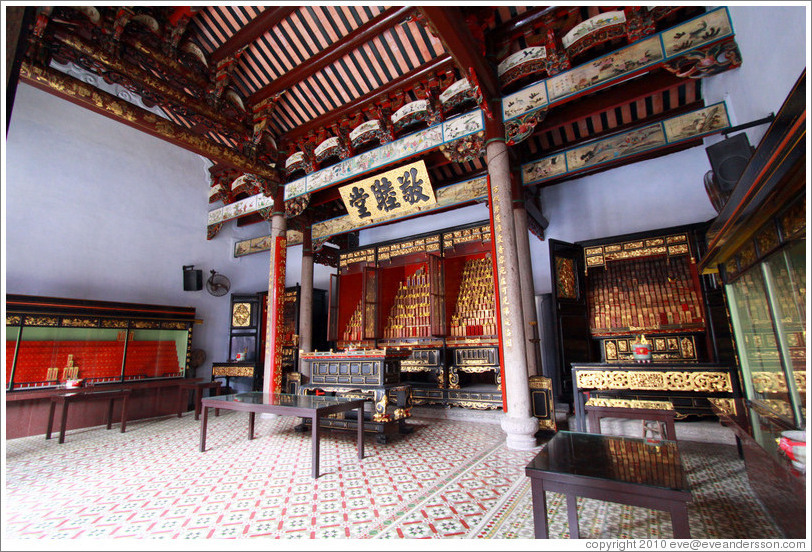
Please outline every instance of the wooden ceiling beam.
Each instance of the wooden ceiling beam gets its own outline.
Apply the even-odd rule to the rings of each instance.
[[[341,39],[310,58],[304,63],[287,72],[267,86],[252,94],[248,99],[249,105],[255,105],[268,98],[291,87],[333,63],[349,53],[357,49],[377,36],[398,24],[411,15],[415,8],[408,6],[402,7],[390,7],[364,25],[356,29]]]
[[[521,32],[526,28],[549,18],[554,11],[560,7],[554,6],[538,6],[527,11],[515,18],[510,20],[501,26],[488,33],[492,41],[496,41],[509,37],[515,33]]]
[[[428,64],[418,68],[390,82],[386,85],[370,92],[336,110],[327,113],[300,126],[288,133],[280,136],[279,141],[295,142],[299,138],[304,136],[310,132],[324,127],[328,127],[333,123],[344,117],[348,117],[361,110],[364,106],[388,99],[389,95],[400,89],[406,88],[416,83],[427,80],[438,73],[452,67],[454,61],[446,54],[433,60]]]
[[[277,171],[267,165],[259,163],[236,151],[208,140],[166,119],[84,82],[54,69],[35,66],[24,61],[20,73],[20,81],[52,94],[150,135],[210,159],[214,162],[230,166],[242,171],[252,173],[273,183],[280,182]]]
[[[100,48],[84,41],[77,35],[60,32],[54,33],[54,40],[76,52],[80,56],[84,56],[107,69],[129,79],[137,86],[162,98],[161,105],[166,109],[171,110],[171,105],[182,106],[215,123],[213,126],[219,125],[243,138],[250,136],[251,130],[248,126],[232,118],[227,117],[204,102],[172,86],[165,81],[138,67],[104,51]]]
[[[537,128],[537,133],[572,122],[580,120],[593,114],[603,112],[665,91],[683,84],[694,84],[688,79],[678,77],[669,72],[663,70],[628,81],[610,88],[605,89],[596,94],[589,95],[560,106],[553,107]]]
[[[541,158],[585,144],[617,135],[674,117],[700,109],[705,107],[705,102],[699,98],[699,100],[647,118],[621,124],[615,127],[591,134],[590,136],[553,148],[547,150],[539,151],[531,155],[527,154],[523,155],[517,153],[517,157],[521,159],[516,163],[519,165],[526,163],[535,161]],[[551,131],[555,131],[563,125],[558,125],[554,127],[545,127],[533,134],[535,135],[541,132]]]
[[[299,8],[298,6],[281,6],[277,7],[268,7],[261,13],[238,31],[225,42],[210,55],[211,65],[215,65],[220,61],[234,54],[242,48],[252,43]]]
[[[458,7],[454,6],[422,6],[419,8],[464,75],[468,75],[472,71],[480,86],[485,100],[489,104],[501,97],[500,86],[494,69],[480,52],[481,46],[476,43]]]

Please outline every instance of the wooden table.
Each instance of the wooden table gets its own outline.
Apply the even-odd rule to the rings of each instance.
[[[668,511],[671,515],[674,538],[690,538],[687,504],[692,498],[682,467],[677,443],[673,441],[660,441],[655,445],[644,439],[562,431],[554,436],[526,468],[525,472],[531,481],[535,538],[548,538],[547,508],[545,493],[549,491],[566,494],[570,538],[579,538],[577,510],[577,496],[619,503],[651,509]]]
[[[249,412],[248,439],[253,439],[256,413],[267,413],[310,418],[312,423],[311,436],[312,447],[311,456],[311,474],[314,479],[319,477],[319,419],[332,414],[357,410],[357,448],[359,461],[364,457],[363,427],[364,423],[364,408],[365,399],[353,399],[330,396],[296,395],[256,392],[248,392],[221,396],[203,398],[200,441],[200,452],[204,452],[205,448],[207,428],[208,408],[244,411]]]
[[[611,417],[631,419],[639,419],[645,421],[655,421],[664,423],[665,427],[665,439],[676,441],[675,420],[676,411],[672,409],[655,409],[637,408],[585,406],[590,432],[600,434],[601,432],[600,419],[607,417]]]
[[[51,401],[47,426],[46,439],[50,439],[51,437],[56,406],[57,402],[62,404],[59,443],[64,443],[67,423],[68,408],[71,403],[78,402],[96,400],[109,400],[109,405],[107,413],[107,430],[111,429],[114,401],[122,398],[121,425],[120,432],[125,432],[127,417],[127,401],[131,391],[130,389],[95,391],[84,390],[61,393],[51,396]]]
[[[195,420],[198,420],[201,409],[202,394],[204,389],[209,389],[211,395],[211,390],[216,390],[216,395],[219,396],[223,387],[221,381],[184,381],[179,384],[178,391],[178,412],[177,416],[181,418],[188,402],[188,392],[193,389],[195,393]],[[219,415],[219,410],[215,410],[215,415]]]

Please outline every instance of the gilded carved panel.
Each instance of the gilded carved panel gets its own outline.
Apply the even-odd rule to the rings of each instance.
[[[577,293],[576,278],[574,260],[564,257],[555,257],[557,293],[559,298],[572,299],[577,299]]]
[[[577,373],[576,378],[579,389],[591,389],[608,390],[613,389],[636,390],[676,391],[711,392],[732,392],[732,386],[729,374],[720,372],[662,371],[638,371],[608,370],[606,371],[581,371]]]

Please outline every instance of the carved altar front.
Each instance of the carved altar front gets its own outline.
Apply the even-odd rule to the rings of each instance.
[[[385,443],[391,434],[408,432],[410,428],[403,422],[411,416],[412,399],[411,386],[402,384],[400,378],[401,362],[410,356],[412,350],[383,348],[354,350],[338,352],[316,352],[300,353],[305,372],[310,372],[309,382],[299,387],[299,394],[330,394],[338,396],[368,399],[371,408],[365,410],[365,430],[376,434],[378,442]],[[331,418],[321,419],[321,426],[340,429],[355,429],[357,425],[353,418]]]
[[[585,408],[586,403],[613,406],[648,408],[653,404],[669,404],[677,413],[677,417],[714,415],[713,404],[725,403],[733,404],[732,400],[741,396],[737,379],[731,367],[704,363],[674,363],[640,364],[632,363],[572,363],[572,374],[574,397],[574,407],[579,431],[586,431]]]

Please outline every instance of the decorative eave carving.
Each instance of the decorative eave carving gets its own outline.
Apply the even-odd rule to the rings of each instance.
[[[520,143],[533,134],[535,128],[544,118],[547,112],[547,108],[543,108],[524,115],[505,123],[506,143],[510,146]]]
[[[696,79],[714,75],[740,66],[742,62],[742,57],[735,40],[731,39],[726,41],[687,52],[679,57],[668,61],[662,65],[665,69],[679,77]]]
[[[453,142],[441,145],[439,149],[450,162],[460,163],[468,162],[485,157],[485,135],[484,130],[476,133],[465,136]]]
[[[308,207],[311,197],[310,193],[306,193],[286,201],[285,202],[285,216],[290,219],[299,216]]]
[[[268,179],[272,182],[278,182],[279,178],[274,168],[257,163],[238,152],[215,143],[161,117],[127,102],[53,69],[36,67],[24,62],[19,73],[21,81],[69,100],[75,103],[147,133],[209,158]]]

